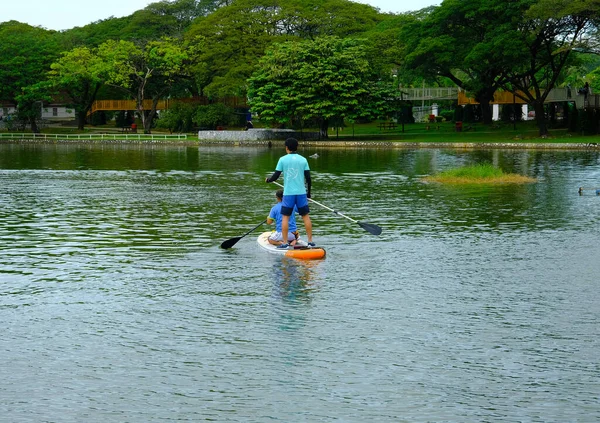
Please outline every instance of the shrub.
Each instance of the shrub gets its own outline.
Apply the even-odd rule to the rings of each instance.
[[[167,129],[171,132],[189,132],[193,130],[193,119],[195,112],[195,107],[189,104],[175,102],[168,110],[161,112],[156,125],[161,128]]]
[[[445,121],[452,121],[454,117],[455,113],[455,111],[449,110],[444,110],[440,112],[440,116],[442,116],[443,117]]]
[[[232,108],[220,103],[216,103],[205,106],[198,106],[194,115],[194,119],[198,126],[202,127],[213,128],[219,126],[236,125],[238,120]]]

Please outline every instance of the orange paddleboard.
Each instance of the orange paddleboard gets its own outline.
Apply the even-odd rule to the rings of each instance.
[[[271,253],[293,258],[304,260],[314,260],[325,259],[326,253],[324,249],[319,247],[308,247],[305,241],[299,240],[295,248],[285,249],[278,249],[277,246],[273,245],[268,242],[268,238],[273,232],[264,232],[258,236],[257,241],[258,245],[263,249]]]

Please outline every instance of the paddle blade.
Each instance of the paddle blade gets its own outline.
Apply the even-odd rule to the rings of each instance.
[[[358,221],[357,223],[364,229],[368,232],[374,235],[380,235],[382,232],[382,228],[377,225],[365,222]]]
[[[228,249],[234,246],[242,237],[236,237],[227,240],[223,242],[220,246],[223,249]]]

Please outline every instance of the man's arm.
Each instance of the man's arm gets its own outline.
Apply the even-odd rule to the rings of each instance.
[[[265,182],[268,183],[270,183],[277,180],[281,174],[283,172],[279,171],[275,171],[271,177],[266,178]]]
[[[305,170],[304,173],[305,180],[307,187],[307,198],[311,198],[311,181],[310,170]]]

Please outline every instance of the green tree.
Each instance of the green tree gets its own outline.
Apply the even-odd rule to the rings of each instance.
[[[193,65],[191,70],[198,85],[198,92],[203,95],[213,96],[244,95],[246,88],[246,80],[250,75],[254,65],[263,54],[265,49],[278,38],[280,32],[276,24],[276,0],[259,1],[253,0],[238,0],[227,6],[221,8],[204,18],[197,19],[187,33],[186,38],[192,47],[194,54]]]
[[[188,132],[192,130],[195,111],[194,105],[178,102],[174,102],[174,104],[167,110],[161,112],[160,117],[157,123],[158,127],[167,129],[171,132]]]
[[[19,114],[31,122],[33,132],[39,131],[35,120],[39,113],[41,102],[49,99],[47,89],[39,84],[43,82],[51,64],[57,56],[58,48],[54,32],[13,21],[0,24],[0,71],[0,100],[6,101],[19,106]]]
[[[267,48],[275,42],[282,42],[300,38],[311,39],[321,36],[335,35],[341,37],[359,34],[375,26],[383,18],[373,7],[344,0],[236,0],[203,18],[196,19],[186,34],[186,38],[194,47],[195,55],[193,72],[196,78],[199,93],[210,96],[246,95],[246,81],[252,73],[256,64]]]
[[[33,133],[39,133],[40,129],[38,124],[41,120],[44,101],[45,103],[52,101],[51,90],[47,82],[44,81],[39,83],[28,86],[22,88],[21,92],[15,98],[17,106],[16,120],[20,122],[23,129],[25,129],[26,124],[29,124]]]
[[[59,39],[63,46],[64,50],[70,50],[74,48],[83,46],[94,48],[109,40],[121,40],[137,42],[141,40],[158,40],[164,37],[181,37],[196,18],[208,15],[220,7],[227,5],[232,1],[216,0],[163,0],[150,4],[146,7],[135,12],[128,16],[118,18],[112,17],[94,22],[84,26],[69,29],[58,34]]]
[[[514,31],[524,12],[524,1],[488,0],[474,0],[465,2],[460,0],[446,0],[438,7],[428,9],[426,13],[403,28],[402,36],[407,45],[405,66],[428,80],[438,81],[442,78],[447,78],[460,87],[471,93],[480,104],[484,123],[489,124],[493,121],[490,105],[496,91],[506,83],[505,75],[514,65],[515,44]]]
[[[520,56],[507,76],[508,82],[506,88],[512,90],[518,96],[534,106],[540,136],[546,136],[548,132],[547,119],[544,108],[545,101],[549,93],[557,84],[573,60],[572,52],[576,49],[588,50],[590,45],[596,42],[593,32],[596,22],[600,16],[600,2],[584,0],[535,0],[521,2],[531,6],[525,13],[517,30],[512,33],[515,41],[513,45]]]
[[[416,77],[409,72],[407,67],[403,67],[405,58],[408,53],[406,44],[402,33],[404,26],[413,24],[418,18],[412,14],[403,14],[401,15],[386,15],[383,21],[369,31],[365,33],[364,37],[369,61],[375,70],[383,76],[395,75],[397,79],[398,84],[405,83],[410,84]],[[398,72],[400,68],[403,72]]]
[[[151,41],[141,46],[129,41],[114,41],[110,40],[98,47],[98,56],[102,59],[103,67],[101,73],[106,83],[123,89],[135,100],[137,105],[136,110],[141,118],[145,133],[150,133],[152,121],[156,115],[158,101],[168,97],[169,89],[186,78],[184,70],[188,56],[186,50],[178,41],[170,39],[164,39],[157,41]],[[148,109],[143,105],[146,99],[151,99],[151,105]]]
[[[226,6],[232,1],[214,0],[177,0],[173,1],[165,0],[149,4],[144,10],[152,13],[156,16],[167,19],[172,19],[173,22],[171,30],[171,36],[182,35],[197,17],[207,16],[215,11],[220,7]]]
[[[296,120],[315,120],[319,122],[322,136],[327,137],[327,129],[331,120],[352,119],[368,115],[383,114],[389,111],[377,106],[377,101],[391,94],[385,88],[375,89],[377,77],[373,73],[366,57],[366,49],[356,40],[333,37],[322,37],[315,40],[306,40],[298,42],[290,42],[274,45],[259,62],[258,69],[249,80],[248,94],[252,111],[259,114],[261,120],[274,124],[289,124]],[[382,101],[383,105],[387,106],[390,102]]]
[[[232,108],[220,103],[216,103],[204,106],[202,105],[197,107],[194,118],[195,122],[201,127],[209,127],[214,128],[218,126],[235,125],[237,123],[237,118]]]
[[[62,57],[56,62],[51,65],[50,77],[49,79],[57,91],[66,94],[69,102],[67,106],[74,109],[77,117],[78,129],[83,130],[87,117],[92,105],[96,98],[97,94],[103,83],[101,76],[103,65],[99,57],[87,47],[80,47],[64,53]]]
[[[101,44],[109,40],[118,40],[123,38],[128,39],[125,29],[129,26],[132,19],[130,15],[125,17],[117,18],[112,17],[107,19],[97,21],[81,27],[77,27],[64,31],[58,35],[62,47],[65,51],[80,47],[96,48]]]
[[[282,34],[287,34],[306,39],[312,39],[325,36],[336,36],[341,38],[363,34],[374,27],[386,17],[378,12],[377,9],[369,5],[343,0],[283,0],[278,2],[279,6],[276,17]]]

